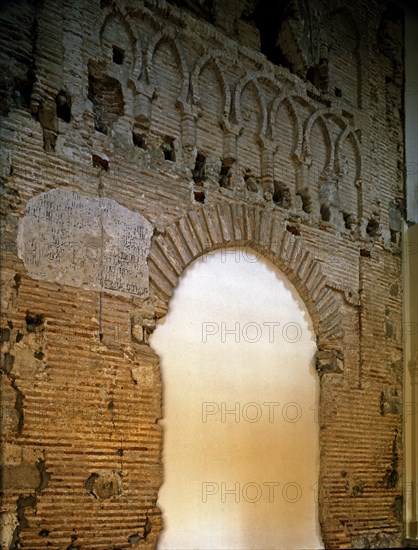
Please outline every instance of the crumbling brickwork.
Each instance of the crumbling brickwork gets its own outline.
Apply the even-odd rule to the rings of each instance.
[[[1,271],[2,347],[1,402],[2,458],[2,547],[63,549],[154,548],[163,524],[156,497],[162,480],[161,385],[159,359],[147,342],[157,320],[165,315],[178,277],[197,256],[223,246],[251,246],[281,268],[299,291],[310,312],[318,340],[317,370],[321,380],[320,421],[321,466],[319,496],[321,532],[326,548],[375,548],[402,545],[402,378],[401,269],[404,163],[402,119],[402,9],[382,2],[307,0],[280,2],[272,15],[266,1],[60,0],[7,2],[0,8],[2,32],[0,62],[2,267]],[[124,211],[132,224],[121,227]],[[133,276],[132,261],[142,273]]]

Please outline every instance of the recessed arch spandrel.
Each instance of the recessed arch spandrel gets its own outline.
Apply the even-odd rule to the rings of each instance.
[[[269,126],[267,131],[268,135],[274,139],[274,135],[280,131],[280,120],[279,113],[281,109],[286,109],[292,121],[294,134],[292,138],[293,146],[292,154],[300,158],[302,149],[303,137],[303,132],[301,118],[298,113],[294,102],[290,94],[283,93],[277,96],[272,103],[269,115]]]
[[[160,81],[154,73],[154,65],[156,53],[162,44],[169,46],[173,59],[175,59],[176,67],[181,83],[178,96],[178,101],[186,101],[189,87],[189,71],[181,50],[178,44],[178,38],[173,31],[170,30],[166,31],[161,31],[155,34],[153,38],[149,41],[146,57],[150,74],[149,78],[151,83],[156,86],[165,80]]]
[[[215,74],[222,92],[222,115],[229,118],[231,106],[231,92],[230,87],[225,77],[222,67],[222,61],[219,57],[223,56],[223,52],[213,51],[209,51],[199,59],[197,61],[191,75],[190,81],[193,103],[199,107],[201,106],[203,99],[202,95],[204,92],[201,87],[200,78],[203,71],[209,66]]]
[[[147,57],[150,67],[149,74],[151,83],[154,87],[154,93],[151,106],[151,129],[158,134],[172,138],[180,137],[181,121],[181,107],[184,103],[186,94],[185,90],[188,86],[188,72],[174,38],[171,34],[158,33],[149,46]]]
[[[238,82],[235,91],[235,100],[234,102],[236,121],[239,127],[245,127],[248,113],[247,113],[245,104],[246,92],[251,91],[257,99],[259,110],[259,117],[257,129],[257,135],[265,135],[267,122],[267,109],[263,92],[260,85],[259,79],[261,75],[250,73]]]
[[[194,70],[191,78],[192,94],[193,103],[197,109],[196,125],[197,143],[199,150],[201,149],[206,153],[211,153],[216,155],[221,159],[223,155],[223,125],[229,116],[231,99],[229,86],[227,83],[218,60],[209,53],[199,61]]]
[[[337,139],[335,145],[335,169],[338,174],[343,168],[342,164],[343,162],[343,149],[348,140],[351,144],[353,149],[355,160],[355,179],[358,180],[361,178],[361,171],[362,167],[361,156],[361,145],[358,137],[356,133],[350,126],[346,126],[340,134]]]
[[[258,178],[261,174],[261,159],[260,136],[264,135],[266,123],[266,110],[262,93],[258,84],[256,81],[249,81],[243,88],[237,87],[236,93],[239,98],[238,103],[238,109],[236,113],[240,132],[237,142],[238,156],[239,161],[246,174]]]

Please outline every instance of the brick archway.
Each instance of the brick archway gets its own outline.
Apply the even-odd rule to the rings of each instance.
[[[342,349],[341,343],[343,332],[341,327],[342,317],[340,309],[340,298],[323,273],[321,266],[294,227],[288,225],[272,212],[258,207],[226,204],[207,207],[192,211],[166,228],[163,234],[156,235],[153,239],[148,261],[150,274],[150,292],[167,306],[178,279],[186,267],[199,256],[223,247],[247,246],[262,254],[286,274],[303,299],[311,316],[317,336],[317,344],[320,351],[334,352],[341,357]]]

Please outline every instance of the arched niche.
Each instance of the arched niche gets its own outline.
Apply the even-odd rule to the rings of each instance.
[[[151,130],[163,136],[174,138],[180,138],[181,118],[181,113],[178,102],[182,91],[184,76],[180,53],[176,44],[172,38],[162,35],[152,51],[152,66],[153,82],[158,83],[152,104]],[[165,115],[169,113],[168,117]]]
[[[169,304],[168,314],[152,336],[151,344],[160,356],[164,391],[164,446],[163,450],[164,480],[159,496],[165,524],[158,548],[165,549],[318,548],[322,546],[318,516],[319,442],[318,406],[319,400],[319,379],[315,370],[316,340],[308,310],[294,287],[280,270],[255,251],[244,246],[213,251],[192,262],[180,278]]]

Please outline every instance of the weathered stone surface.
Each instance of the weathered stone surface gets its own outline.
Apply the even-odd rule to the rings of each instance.
[[[396,388],[394,389],[386,389],[381,392],[381,398],[380,402],[381,412],[382,415],[393,414],[399,414],[401,411],[401,399]]]
[[[0,542],[1,548],[8,549],[10,548],[13,540],[13,536],[16,528],[18,524],[18,519],[15,513],[11,512],[0,512],[0,523],[1,527],[0,532]]]
[[[85,487],[88,493],[95,498],[102,500],[117,496],[119,496],[122,492],[122,481],[120,475],[115,472],[104,472],[95,473],[91,474],[85,483]]]
[[[148,293],[148,270],[146,260],[148,253],[152,231],[152,225],[139,214],[132,212],[109,199],[90,199],[65,189],[56,189],[36,196],[27,203],[25,215],[21,222],[18,239],[19,255],[23,260],[30,275],[35,278],[93,290],[103,289],[146,297]]]
[[[150,389],[154,386],[155,374],[155,368],[149,365],[143,364],[144,365],[136,366],[131,368],[132,376],[133,381],[138,384],[141,389],[145,388],[146,389]]]
[[[340,356],[339,358],[335,352],[323,351],[318,351],[316,355],[316,369],[320,375],[328,373],[332,373],[339,374],[343,372],[343,363]]]
[[[20,464],[11,466],[4,466],[2,470],[2,480],[4,489],[10,489],[22,491],[29,490],[34,491],[41,485],[41,476],[36,464],[24,463]]]

